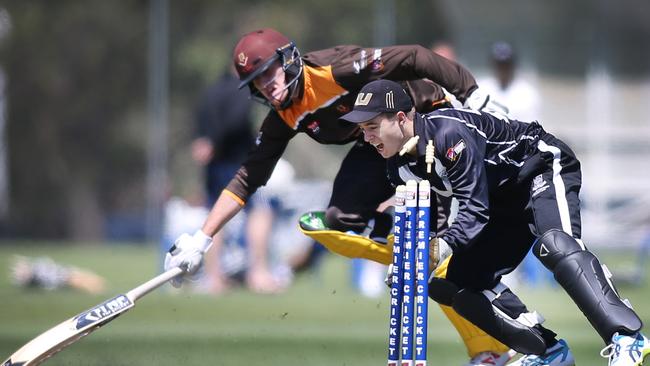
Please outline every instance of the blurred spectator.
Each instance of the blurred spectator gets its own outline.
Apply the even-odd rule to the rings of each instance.
[[[48,290],[53,290],[67,288],[78,290],[93,294],[98,294],[103,292],[106,286],[104,278],[88,270],[70,266],[63,265],[55,262],[50,258],[44,257],[33,258],[21,256],[14,256],[10,265],[11,269],[11,280],[14,285],[27,288],[36,288]]]
[[[207,195],[207,206],[211,207],[244,160],[254,141],[251,113],[251,102],[247,90],[238,90],[239,81],[232,69],[223,74],[219,80],[207,89],[202,98],[197,111],[198,133],[191,146],[193,160],[205,167],[205,187]],[[268,245],[273,219],[273,212],[269,203],[264,200],[260,193],[252,201],[246,212],[246,220],[241,221],[236,231],[244,231],[243,244],[247,248],[246,254],[247,269],[245,275],[245,283],[250,290],[260,293],[276,293],[282,289],[270,272],[268,265]],[[210,253],[206,258],[206,271],[209,279],[208,292],[222,293],[230,284],[222,269],[222,249],[224,245],[224,236],[220,234],[215,237]]]
[[[492,76],[484,80],[479,81],[479,85],[489,93],[494,100],[505,105],[508,109],[508,114],[511,118],[524,121],[533,121],[541,119],[541,98],[538,91],[529,81],[525,80],[518,75],[518,64],[517,56],[512,46],[506,42],[501,41],[493,44],[491,48],[490,57],[493,72]]]
[[[517,56],[511,44],[503,41],[493,43],[490,52],[490,61],[493,73],[491,77],[479,82],[480,87],[486,90],[497,102],[503,104],[508,110],[509,118],[526,121],[535,121],[541,119],[541,98],[536,88],[529,82],[518,75],[518,64]],[[511,287],[516,287],[521,281],[533,286],[554,282],[551,273],[529,252],[518,268],[510,274],[504,277],[504,281]]]

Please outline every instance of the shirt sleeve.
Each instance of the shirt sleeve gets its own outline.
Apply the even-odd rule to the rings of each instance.
[[[471,93],[478,87],[475,79],[468,70],[459,64],[443,57],[422,46],[416,45],[403,45],[380,48],[364,48],[357,46],[350,45],[346,46],[340,46],[310,53],[305,56],[305,61],[316,66],[332,65],[335,78],[341,85],[351,90],[359,89],[368,82],[379,79],[388,79],[400,82],[427,79],[441,86],[456,97],[459,101],[464,102]]]
[[[484,162],[484,141],[473,136],[474,133],[460,123],[453,123],[437,133],[437,153],[440,160],[447,169],[447,176],[450,182],[454,196],[459,202],[458,214],[455,220],[441,237],[455,250],[462,250],[472,245],[489,220],[489,204],[488,185]]]
[[[399,81],[404,80],[427,79],[432,81],[441,86],[456,97],[460,102],[464,102],[471,93],[478,87],[475,79],[468,70],[459,64],[443,57],[419,45],[405,45],[382,48],[380,54],[375,51],[368,50],[372,59],[368,61],[374,69],[381,68],[378,77]],[[382,64],[377,66],[378,62]]]
[[[271,111],[265,119],[261,127],[253,149],[249,153],[247,158],[228,185],[226,189],[239,198],[244,202],[261,186],[265,185],[269,179],[278,161],[283,154],[289,142],[298,133],[285,125],[275,111]]]

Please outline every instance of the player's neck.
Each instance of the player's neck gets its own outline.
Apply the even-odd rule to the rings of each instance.
[[[414,124],[412,120],[407,119],[402,126],[402,129],[404,136],[402,147],[400,150],[399,155],[410,154],[408,155],[417,156],[417,143],[419,139],[419,136],[415,135],[414,130]]]

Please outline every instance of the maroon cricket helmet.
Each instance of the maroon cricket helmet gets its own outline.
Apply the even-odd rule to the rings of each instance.
[[[242,37],[234,48],[233,57],[233,61],[240,80],[239,88],[249,86],[254,97],[257,93],[257,91],[251,82],[258,76],[268,69],[274,62],[279,60],[285,73],[287,81],[287,86],[293,91],[302,72],[302,62],[299,51],[295,45],[288,37],[273,29],[269,28],[265,28],[248,33]]]
[[[245,34],[239,41],[234,50],[233,57],[233,61],[241,82],[238,88],[242,88],[262,73],[275,61],[287,56],[291,56],[291,52],[287,55],[287,51],[292,51],[296,47],[289,38],[271,28],[265,28]]]

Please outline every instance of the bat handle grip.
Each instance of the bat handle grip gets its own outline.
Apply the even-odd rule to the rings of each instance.
[[[157,276],[137,287],[133,289],[126,294],[133,302],[138,299],[159,287],[171,279],[185,272],[179,267],[175,267]]]

